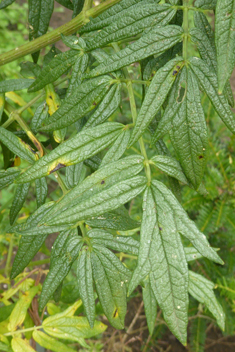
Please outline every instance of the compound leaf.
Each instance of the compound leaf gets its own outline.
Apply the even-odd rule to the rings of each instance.
[[[99,126],[82,131],[73,137],[61,144],[51,152],[41,158],[30,168],[17,178],[17,183],[25,183],[50,174],[63,167],[79,163],[96,154],[110,145],[119,135],[124,125],[118,123],[110,122]]]

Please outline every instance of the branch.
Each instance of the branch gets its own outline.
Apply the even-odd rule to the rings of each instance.
[[[53,44],[61,39],[61,34],[67,35],[71,35],[84,25],[89,22],[90,17],[94,18],[102,13],[107,9],[120,1],[121,0],[107,0],[99,5],[87,11],[83,11],[77,16],[73,19],[67,23],[59,27],[51,32],[44,35],[34,40],[12,50],[7,52],[0,55],[0,66],[4,65],[8,63],[16,60],[29,54],[31,54],[49,45]]]

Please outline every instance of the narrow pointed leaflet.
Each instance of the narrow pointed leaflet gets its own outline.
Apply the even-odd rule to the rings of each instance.
[[[151,82],[137,118],[135,125],[129,144],[130,146],[134,144],[141,137],[164,102],[179,71],[182,67],[183,63],[183,58],[178,57],[173,59],[160,69],[157,72]]]
[[[129,293],[149,274],[150,280],[150,284],[159,305],[163,312],[164,317],[170,329],[181,342],[185,345],[187,333],[186,332],[188,319],[187,315],[188,305],[188,269],[183,247],[179,234],[174,223],[174,219],[173,214],[168,211],[165,204],[158,199],[158,195],[155,191],[155,188],[148,188],[145,192],[143,200],[143,217],[141,227],[141,233],[138,263],[131,280],[129,287]]]

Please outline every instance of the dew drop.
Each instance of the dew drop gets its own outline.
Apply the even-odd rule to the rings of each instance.
[[[178,306],[176,307],[179,309],[182,307]]]

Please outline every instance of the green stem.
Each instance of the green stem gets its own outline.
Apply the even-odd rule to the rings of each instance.
[[[144,80],[139,80],[127,79],[121,78],[117,80],[113,80],[116,81],[127,83],[130,82],[135,84],[148,85],[150,84],[150,81]]]
[[[42,328],[43,326],[41,325],[39,326],[35,326],[30,328],[18,330],[11,332],[5,333],[4,336],[11,336],[16,334],[23,333],[30,331],[34,331]]]
[[[188,14],[188,0],[183,0],[183,28],[184,32],[183,45],[183,57],[185,61],[186,62],[187,62],[188,46],[189,29]]]
[[[11,262],[13,250],[14,240],[14,236],[12,233],[11,237],[8,251],[7,260],[4,272],[6,277],[9,277],[10,269]]]
[[[49,33],[46,34],[34,40],[12,50],[7,52],[0,55],[0,66],[4,65],[8,63],[16,60],[29,54],[31,54],[49,45],[53,44],[61,39],[61,33],[67,36],[74,33],[85,24],[89,22],[90,17],[94,18],[101,14],[107,9],[120,1],[121,0],[108,0],[103,2],[99,5],[87,11],[82,11],[80,14],[70,21]]]
[[[25,105],[18,109],[17,112],[19,114],[23,113],[26,110],[30,107],[41,98],[45,95],[44,91],[43,93],[41,93],[34,98]]]

